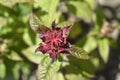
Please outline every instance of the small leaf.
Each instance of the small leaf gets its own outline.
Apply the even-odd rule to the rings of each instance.
[[[75,46],[74,45],[71,49],[70,47],[70,54],[77,58],[82,59],[89,59],[88,53],[83,49]]]
[[[8,58],[15,61],[22,61],[22,58],[18,55],[19,54],[14,51],[10,51],[12,52],[8,55],[6,55],[7,57]]]
[[[46,28],[43,24],[43,22],[35,15],[31,12],[30,17],[29,23],[30,23],[31,28],[35,31],[39,32]]]
[[[73,25],[73,22],[69,21],[65,21],[60,23],[56,26],[62,28],[63,28],[67,26]]]
[[[60,64],[62,64],[58,61],[53,62],[55,63],[51,63],[51,58],[47,56],[45,56],[43,60],[41,62],[38,67],[37,76],[38,76],[38,80],[52,80],[52,79],[54,75],[58,70],[60,68]]]
[[[108,41],[105,37],[104,39],[99,39],[98,42],[98,47],[100,54],[100,55],[105,63],[106,62],[107,62],[109,54],[109,46]]]

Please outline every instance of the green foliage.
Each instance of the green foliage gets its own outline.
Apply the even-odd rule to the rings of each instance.
[[[50,27],[50,26],[52,22],[52,21],[56,19],[57,13],[56,14],[57,10],[57,7],[59,3],[59,0],[35,0],[37,5],[42,8],[41,9],[41,10],[46,12],[46,15],[42,16],[41,18],[45,25],[46,26]],[[54,15],[54,16],[53,17],[53,15]]]
[[[95,72],[101,69],[105,66],[102,62],[107,63],[109,58],[110,52],[110,47],[118,48],[118,44],[116,40],[110,36],[104,35],[102,35],[101,30],[106,20],[103,14],[103,10],[99,5],[94,11],[95,7],[95,1],[93,0],[0,0],[0,80],[27,80],[31,79],[32,80],[33,77],[39,78],[41,80],[88,80],[88,78],[92,78],[94,76]],[[57,27],[63,28],[65,26],[73,25],[73,26],[68,37],[68,42],[69,40],[71,44],[79,46],[78,47],[74,46],[70,49],[70,54],[59,55],[57,56],[57,60],[53,63],[51,63],[51,59],[46,55],[45,55],[40,52],[35,53],[35,51],[37,47],[42,42],[34,31],[38,31],[39,33],[39,29],[43,29],[46,27],[44,26],[50,27],[53,20],[56,20],[57,24]],[[115,29],[116,30],[120,31],[120,25],[119,23]],[[93,24],[92,28],[87,25],[90,24],[88,23]],[[38,18],[33,14],[35,14],[40,18]],[[105,33],[108,34],[110,33]]]
[[[31,28],[35,31],[39,32],[39,31],[44,29],[45,27],[42,21],[35,15],[31,12],[30,17],[29,23],[30,23]]]
[[[55,63],[51,63],[51,61],[50,57],[46,56],[47,57],[43,57],[45,58],[40,62],[37,73],[38,77],[39,80],[52,80],[53,77],[55,73],[59,70],[60,66],[60,62],[58,61],[53,62]]]
[[[87,52],[91,52],[92,51],[97,47],[97,43],[96,39],[92,36],[88,36],[87,39],[87,40],[84,46],[83,47]]]
[[[5,77],[5,64],[1,63],[0,64],[0,71],[1,69],[0,76],[0,80]]]
[[[99,39],[98,42],[98,46],[100,53],[101,56],[104,62],[107,62],[109,55],[109,44],[107,39]]]
[[[77,16],[83,18],[87,19],[85,18],[89,19],[92,18],[92,11],[89,4],[84,0],[82,1],[78,0],[74,1],[69,0],[71,1],[68,1],[67,6],[69,11],[73,13]],[[84,12],[84,10],[85,10],[85,11]]]
[[[70,50],[70,54],[80,59],[89,59],[88,53],[83,49],[75,46],[72,46]]]

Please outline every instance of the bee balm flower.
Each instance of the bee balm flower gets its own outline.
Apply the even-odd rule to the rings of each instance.
[[[44,54],[49,54],[52,59],[53,62],[56,60],[57,54],[62,53],[69,53],[69,49],[71,46],[67,41],[67,33],[71,28],[71,26],[67,26],[61,29],[61,28],[56,27],[55,21],[53,21],[51,26],[52,28],[53,29],[46,28],[46,29],[41,32],[43,33],[40,33],[40,39],[42,39],[43,43],[41,43],[37,49],[36,50],[36,51],[40,51]]]

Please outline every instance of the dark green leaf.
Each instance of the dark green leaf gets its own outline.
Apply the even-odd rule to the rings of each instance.
[[[104,19],[105,19],[103,14],[103,10],[102,7],[99,6],[96,10],[96,21],[98,26],[101,27],[102,27]]]

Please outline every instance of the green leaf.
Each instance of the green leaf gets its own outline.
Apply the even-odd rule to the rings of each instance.
[[[27,29],[24,29],[23,39],[25,42],[26,43],[29,45],[34,45],[35,43],[36,36],[34,32],[29,28],[25,28]]]
[[[85,60],[90,58],[88,55],[88,54],[84,49],[74,46],[70,48],[70,54],[77,58],[81,59],[85,59]]]
[[[46,15],[42,17],[43,22],[44,20],[45,26],[50,26],[53,20],[55,20],[56,16],[57,16],[56,13],[57,8],[59,1],[60,0],[36,0],[36,4],[38,4],[41,8],[43,11],[47,12],[47,14]]]
[[[39,65],[37,72],[38,78],[40,80],[52,80],[52,79],[55,74],[59,69],[60,68],[60,64],[61,64],[58,60],[52,63],[51,62],[51,58],[47,56],[45,57],[44,58]]]
[[[65,80],[63,74],[59,72],[56,74],[55,75],[53,78],[53,80]]]
[[[90,7],[86,1],[82,1],[78,0],[74,1],[70,0],[67,4],[68,10],[73,13],[77,16],[84,19],[91,19],[92,17],[92,11]]]
[[[86,0],[86,1],[90,6],[93,10],[95,7],[95,1],[93,0]]]
[[[43,24],[42,20],[41,20],[35,15],[31,12],[30,17],[29,23],[30,23],[31,28],[35,31],[39,32],[44,29],[46,28]]]
[[[3,79],[5,76],[6,72],[6,68],[4,63],[0,61],[0,80],[4,80]]]
[[[12,52],[10,54],[6,55],[8,59],[10,59],[16,61],[22,61],[22,58],[18,55],[19,54],[14,51],[10,51]]]
[[[96,22],[98,26],[101,27],[102,27],[104,20],[105,22],[105,17],[104,16],[102,7],[98,6],[96,10],[96,15],[95,13],[96,18],[95,22],[96,20],[95,24]]]
[[[35,48],[36,50],[37,46],[32,46],[32,47],[25,49],[22,51],[23,55],[27,58],[29,58],[27,59],[34,63],[38,64],[42,61],[41,60],[46,56],[44,55],[40,52],[39,53],[35,53]]]
[[[83,48],[84,49],[88,52],[90,52],[94,50],[97,46],[97,41],[94,37],[90,36],[88,36],[87,40]]]
[[[99,39],[98,42],[98,47],[100,54],[100,55],[105,63],[106,62],[107,62],[109,54],[109,46],[108,39],[104,38],[105,39]]]
[[[72,25],[73,25],[73,22],[69,21],[65,21],[60,23],[56,26],[62,28]]]

